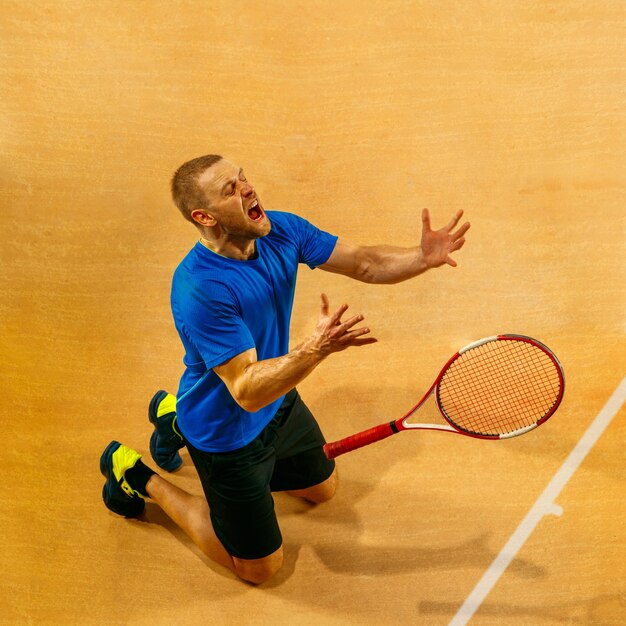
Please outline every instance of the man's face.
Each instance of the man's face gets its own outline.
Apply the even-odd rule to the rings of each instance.
[[[241,239],[254,239],[265,236],[270,232],[271,224],[265,212],[253,186],[246,180],[243,169],[222,158],[198,177],[198,183],[204,191],[211,207],[206,210],[217,222],[225,234]]]

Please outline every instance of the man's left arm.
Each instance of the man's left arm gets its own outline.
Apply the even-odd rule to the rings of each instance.
[[[341,274],[364,282],[378,284],[391,284],[400,282],[416,276],[430,269],[446,264],[455,267],[458,263],[450,256],[465,244],[465,234],[471,226],[468,221],[455,230],[464,212],[459,210],[444,228],[432,231],[428,209],[423,209],[422,214],[422,233],[420,246],[405,248],[382,245],[372,246],[358,246],[339,240],[327,262],[319,266],[320,269]]]

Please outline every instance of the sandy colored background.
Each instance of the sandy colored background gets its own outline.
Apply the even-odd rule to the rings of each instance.
[[[0,555],[0,624],[447,624],[626,373],[625,165],[626,5],[623,1],[329,2],[316,1],[34,2],[2,0],[0,23],[0,350],[1,419],[2,429],[0,524],[6,541]],[[169,201],[169,178],[182,161],[212,151],[242,164],[267,208],[292,211],[352,242],[415,245],[419,240],[421,207],[430,207],[436,226],[462,207],[473,225],[457,269],[443,268],[399,286],[368,286],[302,267],[291,329],[294,344],[313,330],[321,291],[365,314],[379,344],[333,356],[299,387],[330,440],[401,415],[419,399],[449,355],[470,341],[504,331],[533,335],[553,347],[565,367],[568,393],[560,410],[542,429],[524,438],[493,444],[437,433],[405,434],[340,459],[341,491],[333,502],[315,509],[281,495],[276,498],[287,554],[285,568],[274,581],[257,589],[243,584],[201,556],[153,504],[142,520],[126,521],[104,509],[98,456],[113,437],[148,455],[147,403],[157,388],[177,389],[183,354],[168,310],[171,272],[198,237]],[[623,624],[626,620],[624,445],[626,412],[623,407],[557,500],[565,513],[544,518],[472,620],[477,625]],[[185,452],[185,466],[171,481],[197,494],[201,489]]]

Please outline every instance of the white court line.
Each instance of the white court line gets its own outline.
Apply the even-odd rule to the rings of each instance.
[[[465,626],[474,614],[545,514],[561,515],[563,511],[554,501],[585,458],[626,400],[626,377],[625,377],[588,428],[555,475],[498,555],[484,574],[451,621],[449,626]]]

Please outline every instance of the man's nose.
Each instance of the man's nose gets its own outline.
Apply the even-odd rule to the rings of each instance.
[[[247,182],[243,182],[242,184],[242,188],[241,192],[242,196],[247,196],[245,197],[252,195],[254,192],[254,188],[251,184]]]

